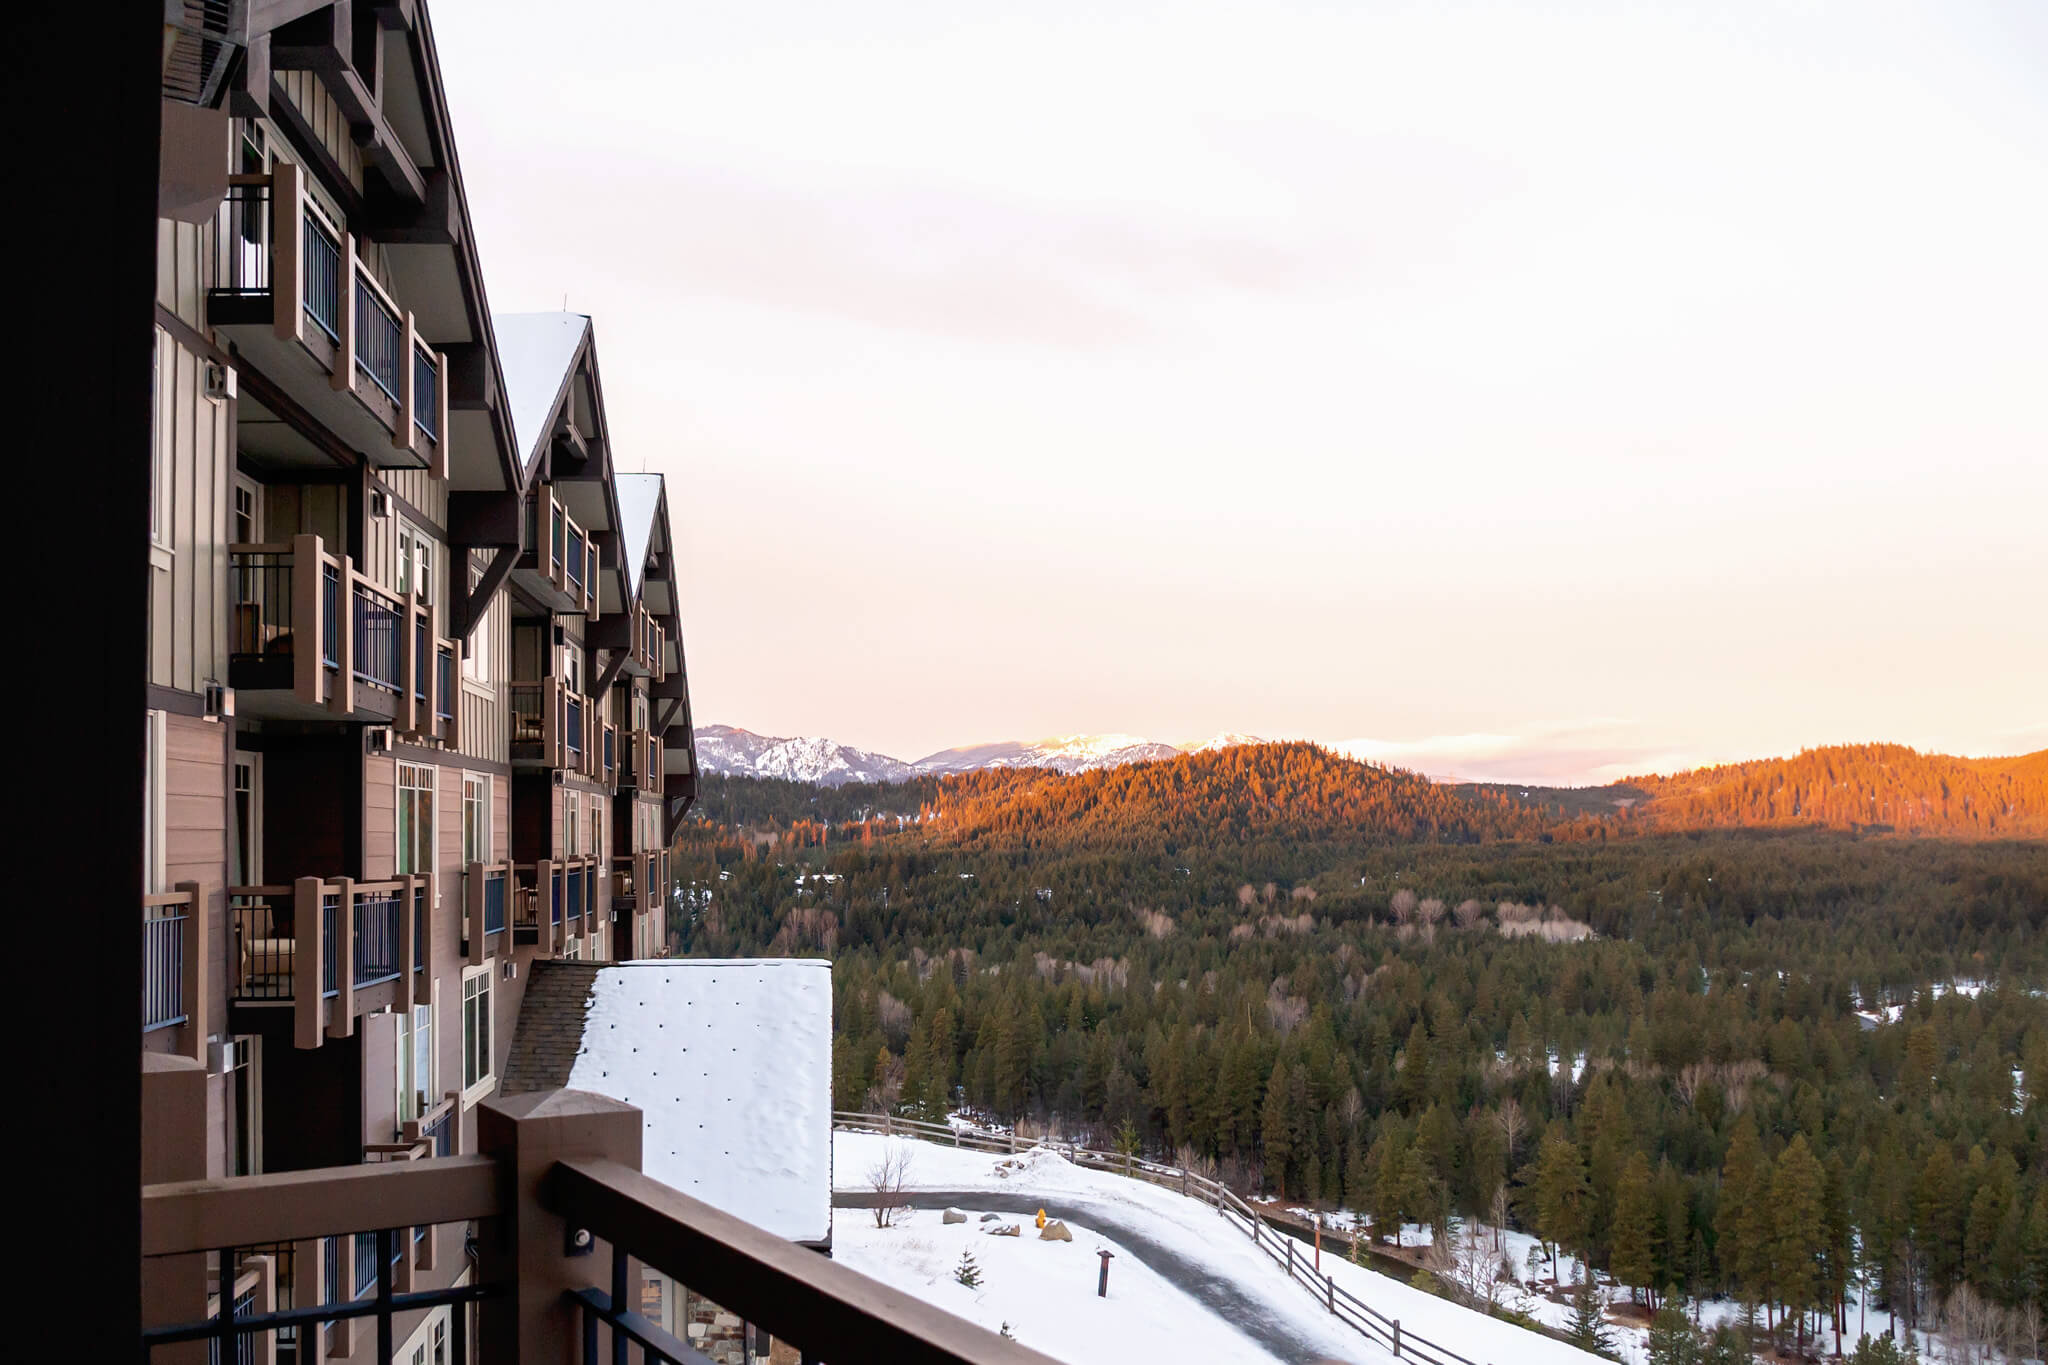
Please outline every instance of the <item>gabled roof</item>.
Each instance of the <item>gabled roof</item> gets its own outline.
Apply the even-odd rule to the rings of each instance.
[[[831,1229],[831,963],[812,959],[664,959],[618,964],[537,961],[522,1006],[503,1086],[504,1094],[566,1087],[633,1104],[643,1113],[642,1169],[651,1177],[793,1242],[824,1244]]]
[[[655,527],[655,519],[665,493],[661,474],[619,473],[615,475],[629,591],[636,600],[640,595],[644,570]]]
[[[496,314],[492,318],[522,469],[531,467],[549,431],[549,421],[564,394],[591,329],[588,315],[564,312]]]

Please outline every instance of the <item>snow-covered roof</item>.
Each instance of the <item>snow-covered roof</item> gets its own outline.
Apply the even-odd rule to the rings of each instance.
[[[615,481],[631,593],[638,594],[653,532],[653,519],[662,496],[663,480],[660,474],[615,473]]]
[[[591,323],[587,315],[563,312],[493,315],[492,321],[522,466],[531,460],[568,375],[570,366]]]
[[[831,1228],[831,963],[815,959],[689,960],[634,961],[597,970],[585,1010],[582,1043],[566,1085],[634,1104],[644,1113],[642,1169],[657,1180],[789,1240],[810,1243],[826,1241]]]

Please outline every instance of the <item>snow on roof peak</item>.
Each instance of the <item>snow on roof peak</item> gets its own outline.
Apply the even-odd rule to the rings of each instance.
[[[544,427],[562,391],[571,364],[591,324],[588,315],[565,312],[493,314],[492,323],[510,401],[511,415],[522,467],[533,457],[538,441],[546,434]]]
[[[662,496],[664,478],[659,474],[635,473],[614,473],[631,594],[638,595],[652,536],[654,515]]]
[[[820,959],[656,959],[604,966],[595,973],[585,1011],[581,1045],[566,1085],[635,1105],[643,1112],[643,1172],[673,1188],[794,1242],[823,1242],[831,1229],[831,963]]]

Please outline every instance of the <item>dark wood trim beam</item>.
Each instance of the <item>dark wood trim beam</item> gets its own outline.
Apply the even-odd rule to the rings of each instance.
[[[416,0],[374,0],[371,9],[379,26],[390,31],[410,30],[414,27],[416,19]]]
[[[450,623],[452,636],[463,641],[465,656],[468,651],[468,638],[482,618],[491,599],[505,583],[520,553],[519,548],[515,545],[500,547],[488,563],[474,591],[463,589],[457,592]],[[456,545],[455,552],[462,557],[459,561],[466,566],[470,546]]]
[[[249,365],[239,352],[231,351],[240,388],[344,469],[354,469],[360,462],[357,453],[345,444],[261,371]]]
[[[308,169],[315,175],[324,190],[334,198],[352,231],[359,231],[367,222],[366,206],[344,169],[329,152],[306,118],[273,74],[271,82],[268,112],[273,119],[285,128]]]
[[[425,189],[424,201],[414,204],[383,189],[381,182],[374,182],[365,195],[370,234],[376,241],[393,244],[455,246],[460,244],[461,217],[457,209],[453,179],[442,168],[427,168],[421,172]]]
[[[168,331],[185,347],[224,365],[235,364],[230,355],[159,302],[156,306],[157,322]]]
[[[596,679],[590,695],[602,702],[622,670],[627,658],[626,651],[614,649],[608,653],[606,665]],[[586,645],[592,643],[586,639]]]
[[[253,33],[238,59],[237,67],[230,79],[228,110],[235,117],[250,119],[266,116],[269,112],[265,98],[272,81],[271,38],[269,32]]]
[[[480,492],[459,491],[449,494],[448,528],[450,541],[471,548],[510,546],[523,548],[523,499],[516,491]]]
[[[666,709],[650,709],[650,724],[652,733],[664,733],[674,725],[683,703],[677,699],[667,699]]]
[[[268,37],[271,32],[328,6],[333,0],[249,0],[247,13],[252,42],[256,36]]]
[[[483,410],[497,406],[498,394],[495,370],[491,364],[489,348],[482,342],[448,343],[440,347],[447,360],[449,407],[461,410]]]

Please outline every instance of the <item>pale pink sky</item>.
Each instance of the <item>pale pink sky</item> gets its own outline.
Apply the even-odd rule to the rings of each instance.
[[[1414,767],[1558,781],[1876,737],[1977,754],[2048,746],[2048,9],[2033,0],[1777,3],[938,4],[584,4],[434,0],[433,14],[493,307],[592,313],[619,457],[670,477],[696,716],[774,734],[815,733],[905,756],[972,741],[1115,729],[1180,741],[1222,730],[1371,742]]]

